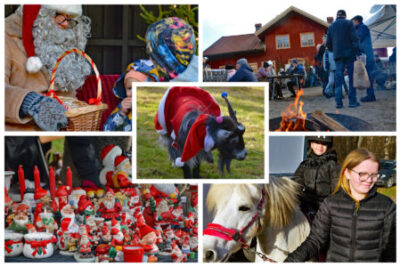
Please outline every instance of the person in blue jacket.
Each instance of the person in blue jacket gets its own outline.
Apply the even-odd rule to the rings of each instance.
[[[253,71],[253,69],[249,66],[247,60],[244,58],[242,58],[238,60],[236,66],[237,70],[235,74],[229,79],[229,82],[256,82],[258,81],[256,76]]]
[[[352,18],[352,22],[355,27],[357,36],[359,40],[360,48],[361,52],[366,55],[366,68],[370,82],[370,86],[367,90],[367,95],[359,100],[363,102],[372,102],[376,100],[374,93],[373,82],[373,75],[376,71],[376,66],[374,60],[374,56],[372,44],[370,31],[368,27],[363,23],[363,17],[359,15]]]
[[[291,64],[291,65],[287,71],[286,70],[286,74],[293,75],[304,75],[304,69],[302,65],[300,64],[298,64],[297,59],[292,59]],[[297,81],[294,77],[287,82],[287,84],[288,90],[292,93],[291,97],[296,97],[296,92],[294,88],[296,86],[297,88]],[[302,81],[301,80],[302,78],[303,77],[299,78],[299,82],[301,85]]]
[[[337,17],[334,23],[328,28],[327,39],[327,48],[333,52],[336,65],[335,82],[335,92],[336,108],[338,109],[343,108],[342,95],[342,89],[344,81],[344,71],[346,66],[349,78],[349,108],[355,108],[360,105],[357,100],[355,88],[353,86],[353,78],[354,62],[356,57],[360,55],[359,41],[358,40],[355,29],[351,21],[346,19],[346,12],[340,9],[337,13]]]

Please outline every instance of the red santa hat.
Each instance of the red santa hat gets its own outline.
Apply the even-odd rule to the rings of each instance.
[[[122,155],[117,155],[119,156],[116,156],[114,160],[114,164],[115,168],[119,168],[117,167],[122,163],[128,161],[129,163],[129,159],[126,157]]]
[[[39,72],[43,65],[39,57],[35,56],[34,40],[33,35],[33,26],[39,12],[42,7],[41,5],[23,5],[22,26],[22,34],[23,44],[27,55],[26,70],[30,73],[35,73]],[[82,5],[43,5],[44,8],[50,9],[73,16],[80,16],[82,13]]]
[[[151,186],[150,191],[151,195],[156,198],[163,197],[169,197],[172,199],[176,199],[179,193],[177,189],[174,184],[155,184]]]
[[[22,203],[18,205],[17,210],[19,212],[27,212],[29,210],[29,206],[23,203]]]
[[[49,195],[49,192],[41,187],[37,187],[36,189],[35,187],[34,199],[37,200],[47,195],[48,193]]]
[[[141,238],[142,238],[151,232],[152,232],[156,233],[155,229],[154,229],[148,225],[146,224],[145,224],[139,227],[139,229]]]
[[[112,228],[111,230],[111,234],[113,235],[117,235],[120,231],[120,230],[116,228]]]
[[[63,185],[59,187],[58,188],[56,192],[56,197],[61,197],[68,196],[68,192],[66,191],[70,188],[67,186]]]
[[[114,190],[111,188],[107,188],[106,191],[106,195],[109,194],[115,195]]]
[[[105,166],[113,166],[114,164],[114,160],[117,156],[122,154],[122,149],[118,146],[112,144],[105,146],[102,150],[100,156],[104,167]]]
[[[93,209],[93,205],[92,202],[88,199],[86,195],[81,195],[78,203],[78,212],[82,212],[88,208],[90,205]]]

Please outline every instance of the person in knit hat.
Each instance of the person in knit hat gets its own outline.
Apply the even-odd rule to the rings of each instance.
[[[248,60],[244,58],[240,58],[242,59],[237,60],[236,67],[237,70],[235,74],[229,79],[229,82],[258,82],[256,75],[255,75],[253,70],[248,64]]]
[[[36,125],[42,130],[55,131],[66,126],[67,120],[64,107],[56,100],[42,95],[49,87],[51,72],[58,58],[66,51],[73,48],[84,50],[91,30],[91,20],[87,17],[82,15],[82,7],[78,5],[22,5],[14,13],[5,19],[5,120],[9,129],[22,129],[20,124],[26,124],[33,119]],[[58,94],[75,96],[75,90],[83,85],[85,79],[91,72],[91,67],[84,57],[69,55],[64,58],[58,68],[55,78],[55,90]]]

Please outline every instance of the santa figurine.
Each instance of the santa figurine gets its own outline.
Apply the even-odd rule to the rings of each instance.
[[[56,198],[55,198],[58,208],[57,210],[60,211],[64,206],[68,204],[68,191],[67,193],[68,187],[63,185],[57,188],[56,195],[55,193]]]
[[[83,195],[82,195],[79,200],[78,205],[78,213],[81,215],[83,223],[86,223],[84,219],[88,216],[95,216],[95,212],[93,203],[91,201],[87,196]]]
[[[183,253],[185,253],[187,255],[189,254],[191,250],[190,247],[189,241],[189,237],[190,236],[186,235],[185,234],[184,239],[182,246],[182,249],[181,249]]]
[[[176,243],[172,242],[171,246],[172,248],[171,257],[174,262],[183,262],[187,261],[187,256],[181,251],[179,247]]]
[[[57,232],[58,240],[57,244],[59,248],[61,251],[65,251],[68,250],[68,242],[70,234],[68,231],[69,223],[67,220],[65,220],[60,223],[60,228]]]
[[[117,198],[115,198],[115,194],[113,190],[111,188],[107,189],[106,194],[104,198],[99,207],[98,211],[105,220],[110,220],[113,218],[119,218],[122,208],[121,204]]]
[[[64,206],[63,207],[60,212],[61,213],[61,217],[60,224],[65,226],[69,233],[74,234],[78,233],[79,225],[76,223],[74,210],[70,204],[68,204]]]
[[[100,237],[99,243],[102,244],[110,245],[112,240],[111,232],[108,228],[106,224],[104,224],[101,232],[101,239]]]
[[[101,152],[100,155],[101,160],[104,167],[100,172],[99,176],[100,182],[103,186],[107,184],[107,175],[109,175],[109,173],[113,174],[114,172],[114,162],[116,157],[122,154],[122,149],[118,146],[110,144],[104,147]]]
[[[11,223],[10,224],[7,229],[10,230],[21,233],[25,234],[28,230],[26,224],[30,224],[28,214],[29,208],[26,204],[22,203],[17,207]]]
[[[178,206],[173,209],[172,214],[174,218],[173,220],[176,222],[182,222],[184,221],[183,216],[183,210],[181,206]]]
[[[189,240],[190,250],[194,252],[197,252],[198,248],[198,240],[197,235],[194,235],[190,237]]]
[[[99,232],[99,228],[97,224],[96,225],[95,217],[93,216],[86,216],[84,221],[89,228],[90,229],[89,234],[94,236]]]
[[[124,236],[122,232],[116,228],[112,228],[111,232],[112,236],[112,238],[111,245],[115,247],[116,247],[117,250],[122,250],[122,248],[124,241]],[[118,246],[120,247],[117,247]]]
[[[189,232],[193,232],[192,231],[195,225],[195,213],[193,212],[189,212],[186,219],[185,220],[185,227]]]
[[[164,231],[164,236],[170,240],[172,241],[170,242],[179,242],[179,239],[175,234],[173,230],[174,229],[168,228],[167,227]]]
[[[91,246],[92,248],[92,245],[87,234],[83,234],[85,235],[82,235],[79,241],[78,249],[79,253],[79,258],[82,259],[86,259],[91,258],[94,256],[90,253],[92,252]]]
[[[130,198],[128,202],[128,206],[131,213],[132,214],[134,214],[138,208],[139,209],[142,210],[142,206],[139,195],[138,194],[136,188],[134,191],[133,189]]]
[[[158,252],[159,250],[156,244],[157,242],[157,235],[156,230],[146,224],[141,225],[139,228],[141,240],[141,244],[146,245],[148,245],[152,247],[152,249],[148,251],[149,254],[153,254]]]
[[[132,176],[132,169],[130,160],[126,157],[122,155],[117,155],[119,156],[115,157],[114,163],[114,167],[115,171],[122,171],[128,174],[128,178]]]

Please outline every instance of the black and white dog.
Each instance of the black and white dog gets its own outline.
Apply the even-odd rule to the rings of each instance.
[[[229,112],[229,116],[222,116],[220,108],[217,102],[209,93],[202,89],[195,87],[173,87],[168,89],[161,100],[155,120],[155,127],[160,136],[162,141],[168,148],[171,160],[174,166],[183,168],[184,178],[200,178],[200,164],[202,160],[212,163],[213,159],[211,152],[214,148],[219,150],[219,158],[218,165],[221,175],[224,176],[224,172],[225,166],[229,173],[232,159],[244,160],[247,154],[243,138],[245,127],[237,121],[236,115],[228,100],[225,92],[221,94],[227,104]]]

